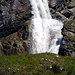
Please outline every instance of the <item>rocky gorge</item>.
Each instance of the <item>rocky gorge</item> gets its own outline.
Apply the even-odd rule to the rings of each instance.
[[[30,52],[28,52],[29,47],[26,45],[28,44],[27,41],[29,33],[29,26],[31,19],[32,14],[31,14],[30,10],[31,12],[31,8],[29,0],[0,0],[0,56],[5,55],[21,54],[25,54]],[[62,31],[63,37],[63,38],[59,52],[60,55],[66,55],[70,56],[75,57],[75,1],[73,0],[49,0],[49,6],[52,17],[56,19],[61,20],[64,24]]]

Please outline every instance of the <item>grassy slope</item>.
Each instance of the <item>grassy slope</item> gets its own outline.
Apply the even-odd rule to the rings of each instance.
[[[33,54],[35,55],[31,54],[21,55],[7,56],[0,57],[0,74],[3,75],[13,75],[11,74],[18,75],[75,75],[75,58],[67,57],[59,56],[58,58],[57,55],[48,53],[44,53],[42,54]]]

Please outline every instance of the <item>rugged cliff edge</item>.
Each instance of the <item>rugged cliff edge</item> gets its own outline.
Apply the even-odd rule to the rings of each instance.
[[[31,7],[29,4],[29,0],[0,0],[0,52],[2,52],[1,55],[2,55],[6,54],[4,55],[19,54],[25,54],[29,52],[27,51],[28,47],[26,45],[28,37],[28,30],[30,21],[32,14],[30,13]],[[63,40],[60,48],[59,54],[64,55],[68,55],[74,57],[75,57],[75,27],[74,29],[75,25],[75,1],[73,0],[49,0],[49,5],[51,14],[53,18],[60,20],[64,23],[64,26],[62,32],[63,36]]]
[[[25,47],[25,42],[28,37],[28,29],[31,15],[29,9],[29,1],[27,0],[1,0],[0,3],[0,34],[1,42],[0,40],[1,45],[0,43],[1,49],[1,51],[4,52],[2,53],[7,55],[21,53],[25,53],[25,49],[26,45]]]

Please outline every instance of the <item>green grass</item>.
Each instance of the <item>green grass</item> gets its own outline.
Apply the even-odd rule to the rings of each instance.
[[[24,75],[22,74],[29,75],[75,75],[75,58],[70,57],[66,56],[68,57],[61,56],[57,57],[57,55],[49,53],[44,53],[40,54],[33,54],[19,55],[8,56],[4,56],[0,57],[0,75],[13,75],[11,74],[18,75]]]

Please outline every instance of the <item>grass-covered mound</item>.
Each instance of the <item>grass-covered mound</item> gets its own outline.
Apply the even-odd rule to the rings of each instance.
[[[40,54],[32,54],[20,55],[8,56],[4,56],[0,57],[0,75],[75,75],[75,58],[70,57],[66,56],[67,57],[63,56],[58,56],[54,54],[48,53],[44,53]]]

